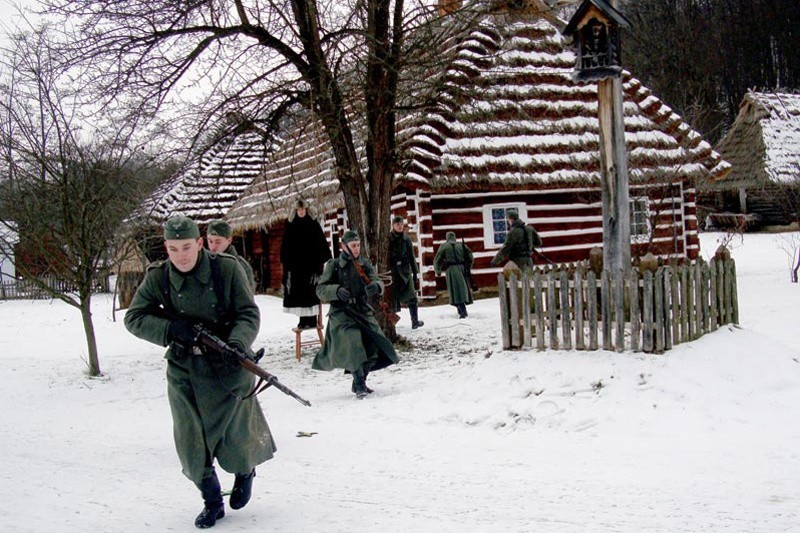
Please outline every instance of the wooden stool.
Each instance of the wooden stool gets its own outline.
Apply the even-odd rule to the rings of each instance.
[[[316,328],[304,328],[295,327],[291,329],[296,334],[296,340],[295,353],[297,362],[301,361],[301,351],[303,347],[308,347],[318,345],[322,346],[324,342],[322,315],[321,305],[320,303],[318,311]],[[302,340],[302,332],[306,331],[311,332],[316,331],[318,337],[307,340]]]

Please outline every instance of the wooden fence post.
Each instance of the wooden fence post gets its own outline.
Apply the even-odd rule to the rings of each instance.
[[[511,345],[509,313],[508,304],[508,299],[506,291],[506,281],[504,276],[501,272],[499,275],[498,273],[499,300],[501,316],[501,331],[502,335],[503,349],[510,349]]]
[[[545,327],[543,305],[542,282],[542,276],[541,272],[537,270],[534,275],[534,300],[536,319],[536,342],[537,350],[542,351],[545,349]]]
[[[570,306],[569,289],[569,281],[566,269],[562,269],[560,274],[561,316],[562,336],[563,348],[570,351],[572,348],[571,315],[572,311]]]
[[[731,294],[732,319],[732,323],[739,325],[739,316],[738,293],[735,261],[731,258],[730,263]]]
[[[602,341],[604,350],[613,350],[611,315],[611,305],[610,274],[608,270],[603,270],[601,274],[601,309],[602,329],[603,337]]]
[[[653,278],[651,270],[645,270],[643,277],[643,300],[642,304],[643,308],[643,351],[650,354],[653,350]]]
[[[587,274],[587,291],[588,299],[587,303],[589,316],[589,350],[598,350],[598,330],[597,299],[597,282],[595,272],[590,270]]]
[[[614,322],[615,326],[615,347],[617,352],[624,352],[625,348],[625,310],[624,287],[623,281],[624,277],[623,270],[621,269],[615,272],[613,281],[614,291],[613,297],[614,301],[615,318]]]
[[[585,350],[584,333],[584,319],[583,315],[584,309],[583,301],[584,303],[583,284],[582,271],[580,268],[575,270],[574,283],[574,294],[575,316],[575,346],[576,350]]]
[[[672,325],[673,315],[673,305],[671,301],[672,292],[671,288],[672,284],[671,280],[672,276],[672,268],[666,265],[663,269],[663,297],[664,319],[663,323],[664,333],[664,350],[666,351],[671,349],[673,345],[673,329]]]
[[[670,286],[671,298],[672,320],[672,345],[678,345],[681,341],[680,331],[681,327],[681,309],[682,305],[680,295],[680,272],[677,266],[670,266]]]
[[[681,343],[690,341],[689,328],[688,329],[690,309],[688,284],[688,272],[687,267],[685,264],[680,267],[680,282],[681,304]]]
[[[709,267],[710,289],[710,331],[715,331],[718,327],[719,322],[718,319],[717,283],[716,260],[712,258]]]
[[[548,308],[550,345],[550,349],[557,350],[559,347],[559,343],[557,327],[557,316],[555,278],[554,270],[548,273],[547,282]]]
[[[631,346],[633,351],[637,352],[641,351],[640,340],[641,327],[639,303],[639,284],[638,271],[635,269],[631,269],[629,275],[629,293],[631,319],[630,323],[631,331]]]
[[[725,315],[726,323],[730,324],[733,323],[733,309],[732,300],[733,286],[731,272],[730,268],[731,262],[730,260],[724,262],[725,292],[726,311]]]
[[[726,305],[725,296],[724,262],[722,260],[716,261],[717,287],[717,296],[718,302],[717,306],[718,310],[718,325],[721,326],[726,323],[726,316],[725,307]]]
[[[664,353],[664,309],[663,284],[663,266],[656,270],[654,278],[654,317],[655,339],[654,351],[657,353]]]
[[[702,289],[702,274],[701,265],[698,260],[693,266],[695,283],[694,283],[696,299],[695,300],[695,338],[700,338],[703,334],[704,308],[705,310],[704,302],[706,294]]]
[[[521,347],[520,328],[520,301],[518,289],[518,280],[515,272],[512,272],[509,278],[508,284],[509,290],[509,301],[511,332],[511,343],[512,347],[517,348]]]
[[[529,271],[523,271],[521,284],[522,296],[521,300],[522,304],[523,325],[524,329],[523,331],[522,348],[528,351],[531,347],[532,329],[531,311]]]

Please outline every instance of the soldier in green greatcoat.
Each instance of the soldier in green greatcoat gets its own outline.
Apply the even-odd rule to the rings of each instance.
[[[440,246],[434,258],[434,267],[436,276],[440,276],[444,271],[446,279],[446,283],[450,304],[456,307],[460,318],[464,318],[468,316],[466,305],[473,303],[472,293],[467,278],[467,274],[473,265],[474,259],[472,251],[463,243],[457,242],[455,233],[451,231],[446,233],[446,242]]]
[[[209,251],[218,254],[224,253],[234,256],[242,267],[247,276],[248,283],[254,293],[256,286],[254,272],[251,266],[247,260],[238,254],[232,243],[232,229],[226,220],[219,219],[209,221],[206,231],[206,239]]]
[[[200,488],[205,506],[194,522],[198,528],[212,527],[225,514],[221,487],[214,468],[215,460],[223,470],[236,475],[229,503],[232,509],[242,508],[249,501],[256,466],[272,458],[276,449],[264,415],[255,396],[245,398],[254,387],[254,376],[233,362],[223,360],[218,354],[200,353],[194,345],[193,324],[202,324],[228,343],[249,353],[260,327],[260,316],[244,272],[236,259],[228,254],[213,254],[204,249],[198,226],[188,217],[174,217],[164,225],[164,238],[169,259],[149,265],[144,279],[135,294],[124,320],[126,328],[137,337],[168,348],[165,357],[167,361],[167,392],[173,419],[174,438],[183,473]]]
[[[533,270],[533,263],[531,257],[534,247],[541,246],[541,240],[538,234],[532,226],[519,219],[519,215],[517,211],[513,209],[509,209],[507,213],[507,218],[509,229],[504,244],[491,261],[491,266],[497,266],[507,260],[513,261],[522,270]]]
[[[360,238],[354,230],[347,230],[342,237],[342,251],[339,256],[327,262],[317,288],[317,294],[322,302],[330,302],[329,317],[323,346],[313,359],[312,368],[318,370],[343,369],[353,375],[351,390],[360,399],[373,392],[366,384],[367,375],[371,372],[398,362],[398,358],[392,343],[385,337],[368,302],[369,298],[383,292],[383,285],[369,260],[361,256]],[[357,262],[368,282],[361,277],[353,262]]]
[[[389,239],[389,262],[392,282],[391,289],[391,299],[393,311],[399,312],[402,304],[408,305],[413,330],[423,326],[425,322],[418,320],[418,301],[415,288],[418,284],[418,269],[413,250],[413,244],[410,238],[404,231],[404,222],[402,217],[395,215],[392,220],[392,228]]]

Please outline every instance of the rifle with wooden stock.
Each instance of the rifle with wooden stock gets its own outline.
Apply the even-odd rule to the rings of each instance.
[[[311,406],[311,403],[280,382],[277,377],[259,366],[258,361],[263,355],[265,349],[261,348],[253,358],[238,347],[230,345],[199,324],[193,324],[192,328],[195,335],[195,344],[213,351],[225,360],[237,363],[246,370],[254,374],[260,378],[250,395],[258,394],[270,386],[274,387],[285,394],[292,397],[305,406]]]
[[[366,274],[347,243],[343,241],[339,244],[343,247],[342,251],[347,253],[352,258],[354,267],[364,285],[369,285],[373,280]],[[378,296],[379,305],[387,320],[393,325],[397,324],[401,317],[390,307],[383,297]]]

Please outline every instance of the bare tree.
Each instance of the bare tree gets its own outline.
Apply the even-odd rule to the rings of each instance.
[[[0,165],[6,172],[0,188],[0,208],[4,219],[15,225],[21,242],[16,246],[15,271],[52,296],[80,310],[88,349],[88,374],[93,377],[101,374],[91,309],[91,300],[115,261],[115,245],[122,220],[140,200],[154,174],[147,169],[152,165],[139,148],[131,145],[131,135],[138,129],[134,118],[123,121],[124,126],[110,128],[111,134],[104,134],[102,128],[104,120],[96,113],[92,132],[80,115],[76,100],[55,68],[47,32],[43,31],[17,36],[14,49],[3,57],[2,68],[6,75],[0,87]],[[45,273],[62,282],[55,287],[44,281]]]
[[[50,14],[62,15],[75,30],[74,46],[70,53],[74,63],[92,67],[90,85],[106,98],[136,94],[142,103],[159,109],[174,103],[175,95],[189,86],[205,96],[182,110],[196,112],[200,124],[219,122],[219,118],[234,116],[277,124],[288,109],[298,104],[308,107],[319,120],[332,148],[336,178],[340,183],[350,223],[365,236],[365,248],[383,270],[386,266],[392,180],[399,168],[395,135],[398,108],[416,104],[407,92],[401,99],[403,76],[416,75],[417,95],[424,93],[418,89],[427,80],[421,63],[442,61],[438,45],[450,36],[443,28],[435,6],[426,5],[422,0],[297,0],[281,1],[235,0],[180,1],[170,0],[45,0]],[[464,21],[474,18],[470,10],[462,9]],[[367,165],[362,164],[359,147],[363,146]],[[409,69],[412,56],[416,68]]]

